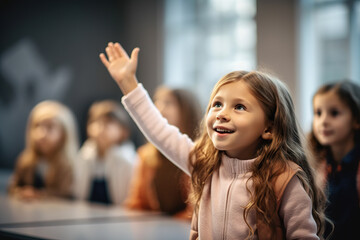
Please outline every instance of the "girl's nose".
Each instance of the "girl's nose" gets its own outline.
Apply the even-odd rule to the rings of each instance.
[[[47,134],[47,130],[43,127],[38,127],[35,132],[35,136],[34,134],[35,139],[39,140],[45,138]]]
[[[327,113],[323,113],[321,116],[321,122],[324,122],[322,123],[327,122],[329,115]]]
[[[322,113],[321,119],[321,123],[324,125],[328,124],[329,116],[328,114],[324,113],[323,115]]]
[[[230,117],[229,116],[226,112],[222,111],[221,111],[216,115],[216,119],[220,121],[229,121]]]

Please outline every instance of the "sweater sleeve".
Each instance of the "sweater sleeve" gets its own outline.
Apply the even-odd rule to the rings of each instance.
[[[293,177],[290,181],[285,190],[283,196],[279,211],[280,216],[283,220],[285,228],[286,235],[286,239],[302,239],[309,240],[320,239],[317,235],[317,226],[315,221],[312,215],[312,203],[310,198],[304,189],[298,177]]]
[[[178,128],[169,124],[154,105],[147,92],[143,87],[142,84],[138,84],[137,88],[123,97],[122,102],[125,108],[133,119],[141,131],[150,142],[163,154],[184,172],[190,176],[190,171],[188,165],[189,154],[194,145],[191,139],[185,134],[181,134]]]

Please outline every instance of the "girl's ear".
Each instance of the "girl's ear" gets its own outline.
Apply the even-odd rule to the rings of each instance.
[[[272,125],[271,125],[267,127],[262,134],[262,138],[265,140],[271,140],[273,138],[272,129]]]

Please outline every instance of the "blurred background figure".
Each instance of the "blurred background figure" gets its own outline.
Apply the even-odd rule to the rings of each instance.
[[[327,187],[329,204],[326,211],[326,215],[334,222],[335,228],[331,239],[359,239],[360,237],[360,174],[359,162],[360,158],[360,87],[352,82],[344,81],[336,83],[324,85],[318,89],[313,98],[313,108],[314,112],[313,123],[313,127],[310,138],[311,149],[316,160],[315,167],[321,185]],[[325,234],[329,234],[331,230],[329,225]]]
[[[78,199],[87,200],[94,202],[108,204],[121,204],[127,195],[134,162],[136,157],[135,145],[129,140],[130,132],[128,115],[118,103],[110,100],[96,102],[89,108],[87,127],[87,134],[88,138],[81,148],[78,161],[76,165],[76,174],[75,195]]]
[[[72,192],[71,189],[73,177],[72,165],[76,157],[78,149],[78,141],[77,130],[74,117],[72,113],[67,107],[56,101],[43,101],[34,107],[29,116],[26,132],[26,144],[25,148],[18,158],[15,170],[11,179],[9,189],[9,193],[19,198],[29,200],[49,196],[55,196],[70,197]]]
[[[132,209],[136,209],[160,211],[181,218],[190,219],[192,212],[192,206],[188,205],[186,201],[190,190],[190,178],[164,156],[150,143],[147,143],[138,149],[138,160],[134,176],[132,180],[131,190],[126,202],[126,206]],[[163,116],[167,119],[169,123],[177,126],[182,133],[186,133],[190,138],[194,139],[201,116],[201,112],[198,102],[190,92],[183,89],[170,89],[165,87],[161,87],[156,90],[154,97],[154,103]]]

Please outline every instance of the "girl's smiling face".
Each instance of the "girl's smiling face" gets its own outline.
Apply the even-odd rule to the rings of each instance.
[[[267,122],[265,114],[260,104],[250,90],[246,82],[240,80],[222,85],[211,102],[211,106],[206,118],[207,132],[215,147],[219,150],[225,151],[228,156],[231,157],[241,159],[250,159],[256,157],[256,153],[261,139],[269,139],[270,136]]]
[[[325,146],[336,147],[343,147],[344,149],[351,150],[354,145],[354,132],[356,125],[356,123],[354,119],[350,108],[344,102],[340,100],[339,96],[333,91],[329,91],[329,92],[316,95],[313,101],[314,116],[313,123],[313,131],[316,138],[320,143]]]

